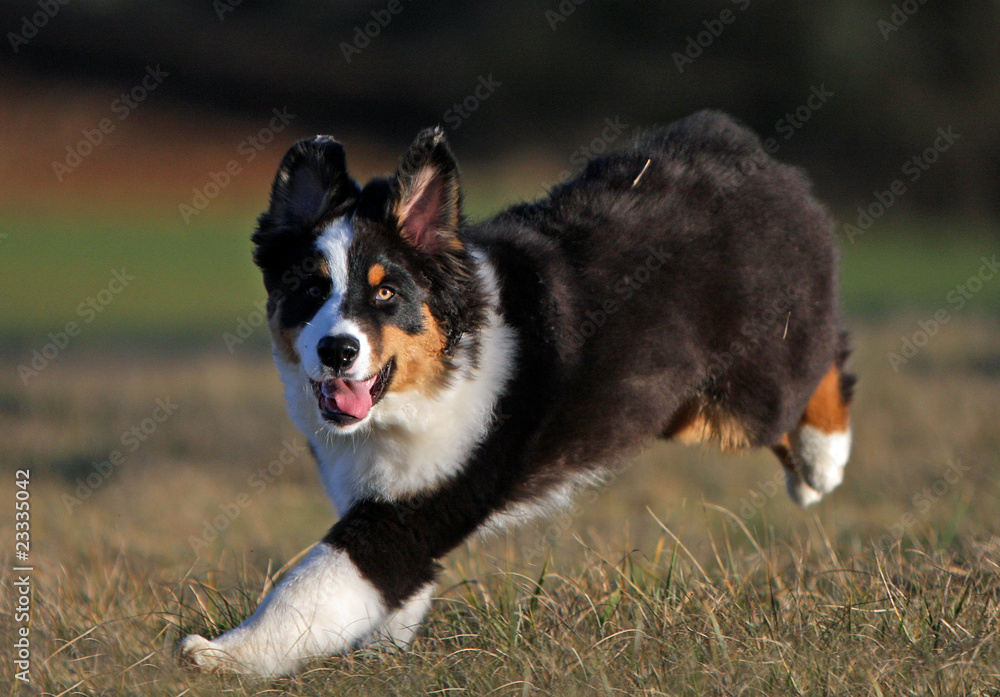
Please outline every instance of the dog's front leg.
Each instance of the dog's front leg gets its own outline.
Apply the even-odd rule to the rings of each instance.
[[[265,599],[253,615],[239,626],[210,641],[198,635],[189,635],[180,643],[178,658],[182,666],[213,672],[224,671],[274,676],[295,672],[307,658],[340,654],[373,637],[396,613],[389,613],[380,593],[359,571],[346,551],[322,541]]]
[[[179,662],[195,669],[252,673],[267,676],[294,673],[307,658],[340,654],[362,644],[389,642],[398,646],[410,643],[429,606],[439,560],[483,523],[499,498],[458,494],[469,486],[459,479],[431,495],[418,499],[393,502],[367,500],[357,501],[315,549],[271,593],[253,615],[240,626],[211,641],[197,635],[185,638],[179,648]]]

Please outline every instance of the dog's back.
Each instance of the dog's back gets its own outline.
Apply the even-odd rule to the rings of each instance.
[[[851,378],[842,374],[847,342],[838,325],[836,246],[828,213],[811,195],[808,179],[797,169],[771,160],[755,134],[721,113],[700,112],[660,131],[638,138],[625,149],[593,161],[579,177],[557,188],[548,199],[514,208],[476,230],[472,238],[500,261],[500,277],[509,279],[507,313],[521,320],[533,353],[546,354],[551,406],[537,441],[535,481],[561,479],[569,471],[589,474],[631,454],[648,439],[659,435],[694,442],[717,437],[724,447],[772,446],[789,472],[789,491],[800,503],[810,503],[838,484],[850,439],[847,417]],[[529,484],[525,497],[537,493]]]

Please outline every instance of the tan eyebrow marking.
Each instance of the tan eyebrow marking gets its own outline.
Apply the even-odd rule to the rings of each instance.
[[[382,264],[376,263],[371,266],[368,273],[368,281],[370,285],[377,286],[382,283],[387,273],[385,268]]]

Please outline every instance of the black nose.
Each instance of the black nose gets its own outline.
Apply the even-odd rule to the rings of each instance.
[[[358,340],[348,335],[340,335],[336,336],[324,336],[317,345],[317,352],[320,359],[323,364],[339,372],[348,370],[354,362],[360,351],[360,344]]]

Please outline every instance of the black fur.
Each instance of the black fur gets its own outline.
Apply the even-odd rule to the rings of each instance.
[[[423,130],[404,156],[390,185],[388,226],[394,236],[401,225],[397,212],[417,195],[416,184],[425,170],[433,173],[433,181],[440,189],[440,201],[430,220],[429,233],[433,238],[421,253],[408,255],[415,266],[414,270],[429,286],[432,312],[445,330],[447,350],[451,350],[460,337],[475,331],[483,320],[483,307],[474,266],[467,249],[459,237],[459,228],[462,221],[460,180],[457,164],[440,128]],[[415,240],[406,239],[411,245]]]
[[[842,366],[847,353],[838,323],[836,253],[829,216],[813,196],[801,171],[770,159],[753,133],[723,114],[702,111],[590,163],[581,174],[536,203],[516,206],[479,225],[462,224],[457,168],[440,132],[423,132],[392,179],[372,181],[360,193],[346,175],[335,149],[320,152],[318,181],[331,182],[332,191],[320,197],[307,187],[306,206],[279,192],[279,211],[262,216],[256,256],[271,290],[284,253],[274,241],[291,214],[305,221],[330,219],[329,211],[355,211],[357,268],[376,261],[400,272],[447,330],[450,345],[477,334],[483,322],[483,296],[468,247],[482,249],[498,273],[503,320],[516,329],[519,342],[516,367],[492,427],[459,474],[437,489],[405,501],[359,500],[330,531],[324,541],[344,549],[394,608],[435,577],[436,562],[498,511],[539,500],[562,484],[597,477],[631,456],[652,438],[669,434],[678,413],[692,403],[707,405],[741,425],[751,446],[771,446],[796,425],[816,385],[832,365]],[[431,215],[434,237],[400,235],[398,211],[425,167],[433,168],[440,207]],[[415,333],[422,329],[413,323],[400,326]]]
[[[259,217],[257,230],[251,239],[255,243],[254,261],[263,270],[265,287],[268,292],[268,312],[272,315],[280,301],[282,308],[280,316],[281,326],[288,329],[299,326],[313,316],[330,294],[329,278],[324,275],[314,247],[315,240],[324,223],[341,215],[355,206],[359,195],[359,187],[347,174],[343,147],[329,136],[319,136],[313,139],[297,142],[284,156],[274,180],[269,210]]]

